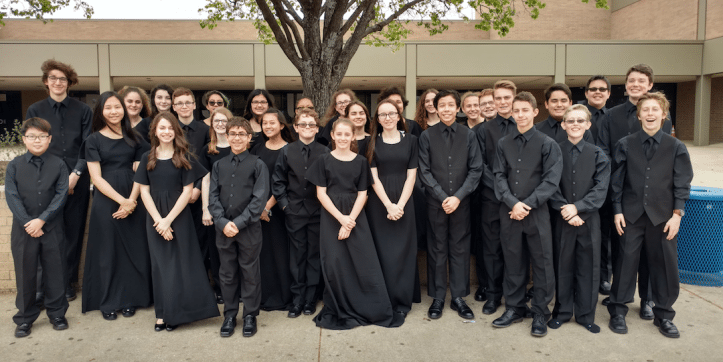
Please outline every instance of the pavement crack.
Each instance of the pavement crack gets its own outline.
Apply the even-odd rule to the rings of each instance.
[[[683,287],[680,288],[699,298],[713,305],[722,310],[723,310],[723,307],[717,304],[712,301],[701,296],[690,290]]]

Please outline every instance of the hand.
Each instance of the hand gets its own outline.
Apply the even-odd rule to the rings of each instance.
[[[584,224],[584,220],[583,220],[577,215],[576,215],[572,217],[568,222],[570,225],[578,227],[583,225]]]
[[[268,222],[270,221],[270,219],[268,215],[268,213],[265,208],[261,213],[260,220],[262,220]]]
[[[25,231],[32,237],[38,237],[44,234],[42,231],[42,227],[45,225],[45,221],[42,220],[38,218],[37,218],[28,222],[24,225]]]
[[[531,210],[531,207],[527,205],[522,202],[518,202],[509,213],[510,214],[510,218],[516,220],[522,220],[527,216],[529,215],[529,211]]]
[[[385,207],[388,213],[387,218],[390,220],[394,221],[398,220],[403,216],[404,212],[405,211],[396,204],[392,203]]]
[[[663,232],[668,232],[668,234],[666,238],[668,240],[672,240],[677,234],[679,230],[681,220],[681,216],[677,215],[678,214],[673,214],[673,215],[666,223]]]
[[[124,210],[129,214],[131,214],[135,209],[137,205],[137,200],[125,199],[120,203],[120,207]]]
[[[445,212],[445,213],[450,214],[454,212],[458,207],[460,203],[460,201],[457,197],[453,196],[450,196],[445,199],[442,204],[442,207]]]
[[[350,236],[351,230],[344,227],[341,227],[338,234],[338,240],[342,240],[346,239]]]
[[[213,219],[208,209],[209,208],[203,208],[202,213],[203,211],[202,217],[202,221],[203,225],[208,226],[214,225],[213,224]]]
[[[170,228],[160,234],[166,241],[170,241],[173,240],[172,228],[171,230]]]
[[[74,187],[76,186],[78,179],[79,181],[80,176],[72,172],[71,172],[69,176],[69,185],[68,194],[70,195],[74,194]]]
[[[624,229],[626,226],[625,220],[623,214],[615,214],[614,217],[614,223],[618,233],[621,237],[624,233]],[[667,228],[667,223],[666,226]]]
[[[354,228],[356,224],[356,223],[350,216],[346,215],[342,215],[340,219],[338,221],[340,222],[341,226],[346,228],[350,230]]]
[[[192,192],[191,196],[188,203],[191,204],[195,203],[197,201],[201,194],[201,190],[196,188],[194,188]]]
[[[173,231],[171,227],[171,221],[165,218],[163,218],[154,222],[153,226],[155,227],[155,230],[167,240],[171,240],[172,238],[172,234],[171,234]]]
[[[578,214],[578,210],[574,204],[568,204],[561,207],[561,214],[564,220],[569,220]]]
[[[112,217],[115,219],[123,219],[129,216],[131,214],[122,207],[124,206],[119,206],[119,208],[116,212],[112,214]]]
[[[224,226],[223,232],[226,237],[233,237],[238,234],[239,231],[236,225],[232,222],[228,222],[225,227]]]

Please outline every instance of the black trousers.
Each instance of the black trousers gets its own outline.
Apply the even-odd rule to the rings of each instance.
[[[653,310],[656,318],[673,320],[675,313],[672,307],[679,294],[679,279],[677,245],[677,236],[672,240],[667,240],[664,232],[665,222],[654,226],[647,215],[643,214],[634,224],[626,219],[626,227],[620,243],[618,258],[615,268],[615,278],[613,282],[608,310],[611,315],[626,315],[629,309],[625,304],[633,301],[635,289],[635,275],[641,261],[646,259],[650,272],[650,288],[652,299],[655,303]]]
[[[65,287],[78,281],[79,268],[87,217],[90,195],[90,177],[88,172],[84,172],[80,177],[74,189],[74,193],[68,197],[63,209],[65,236],[64,240],[65,268],[64,276],[65,278]]]
[[[559,215],[557,219],[557,227],[560,237],[560,244],[557,252],[556,277],[556,299],[552,316],[562,322],[570,321],[574,314],[577,323],[586,325],[594,323],[596,309],[598,297],[599,274],[600,270],[597,262],[600,258],[600,218],[597,212],[588,217],[584,224],[578,227],[570,225]]]
[[[463,200],[455,212],[448,215],[439,206],[427,204],[428,209],[429,223],[427,249],[427,265],[428,295],[436,299],[445,300],[448,277],[447,268],[449,264],[449,282],[452,298],[465,297],[470,293],[469,281],[470,271],[470,245],[471,241],[470,228],[470,205],[468,200]]]
[[[479,288],[487,288],[488,280],[487,271],[485,267],[484,252],[484,241],[482,229],[482,203],[481,186],[470,195],[470,210],[471,232],[471,251],[475,256],[476,275],[477,277]]]
[[[287,211],[285,221],[289,240],[290,270],[292,277],[291,289],[294,305],[302,305],[307,302],[315,303],[319,298],[322,279],[320,260],[320,215],[318,211],[312,216],[305,215],[305,210],[296,215]]]
[[[531,305],[533,314],[541,314],[549,319],[550,313],[548,306],[553,297],[555,288],[555,278],[553,266],[553,254],[549,212],[547,206],[543,204],[539,208],[531,210],[523,220],[511,220],[509,214],[511,210],[506,204],[501,203],[499,211],[502,245],[505,266],[504,285],[504,292],[507,309],[514,308],[518,314],[524,315],[526,310],[525,296],[527,283],[529,279],[529,272],[528,265],[532,265],[534,295]]]
[[[260,222],[257,221],[240,230],[238,234],[231,238],[226,237],[221,230],[216,229],[216,245],[219,251],[220,263],[219,275],[221,284],[221,291],[224,301],[224,318],[234,318],[238,315],[239,301],[243,302],[243,317],[250,315],[258,316],[261,302],[261,281],[259,257],[262,245],[262,234]]]
[[[649,288],[650,277],[649,273],[648,262],[646,258],[641,258],[637,272],[638,278],[638,292],[640,299],[647,300],[652,300],[652,295]],[[614,215],[612,214],[606,217],[608,221],[610,221],[612,229],[610,233],[610,264],[612,267],[613,275],[613,279],[617,278],[615,270],[615,265],[617,264],[619,256],[620,245],[622,237],[617,234],[617,231],[614,225]],[[645,246],[644,244],[642,253],[645,254]],[[603,217],[603,213],[601,211],[601,218]]]
[[[499,201],[483,199],[482,204],[481,221],[482,233],[484,266],[486,270],[486,274],[488,279],[486,284],[487,288],[486,295],[488,300],[501,301],[503,293],[503,283],[504,261],[500,236],[500,215],[499,213],[500,205]]]
[[[601,242],[600,262],[599,266],[600,272],[600,283],[611,281],[613,263],[612,262],[612,257],[611,244],[612,238],[617,238],[617,232],[614,225],[614,216],[612,208],[612,203],[608,197],[599,211],[600,220]]]
[[[68,309],[68,302],[65,297],[62,244],[63,238],[62,225],[58,225],[38,238],[30,237],[20,224],[13,222],[11,234],[11,250],[14,262],[17,292],[16,301],[17,313],[12,320],[19,325],[23,323],[32,323],[39,317],[40,310],[34,301],[37,293],[38,264],[40,264],[45,272],[42,274],[45,296],[44,302],[47,314],[50,318],[63,317]]]

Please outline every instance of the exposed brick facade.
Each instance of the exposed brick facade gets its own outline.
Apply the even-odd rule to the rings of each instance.
[[[621,40],[697,40],[697,26],[698,0],[641,0],[612,13],[610,26],[611,28],[610,39]]]

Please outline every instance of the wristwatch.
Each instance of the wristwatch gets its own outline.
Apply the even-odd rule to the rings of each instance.
[[[78,176],[81,176],[82,174],[82,172],[76,169],[73,169],[72,172]]]
[[[681,217],[683,217],[685,215],[685,211],[682,209],[676,209],[672,212],[675,214]]]

